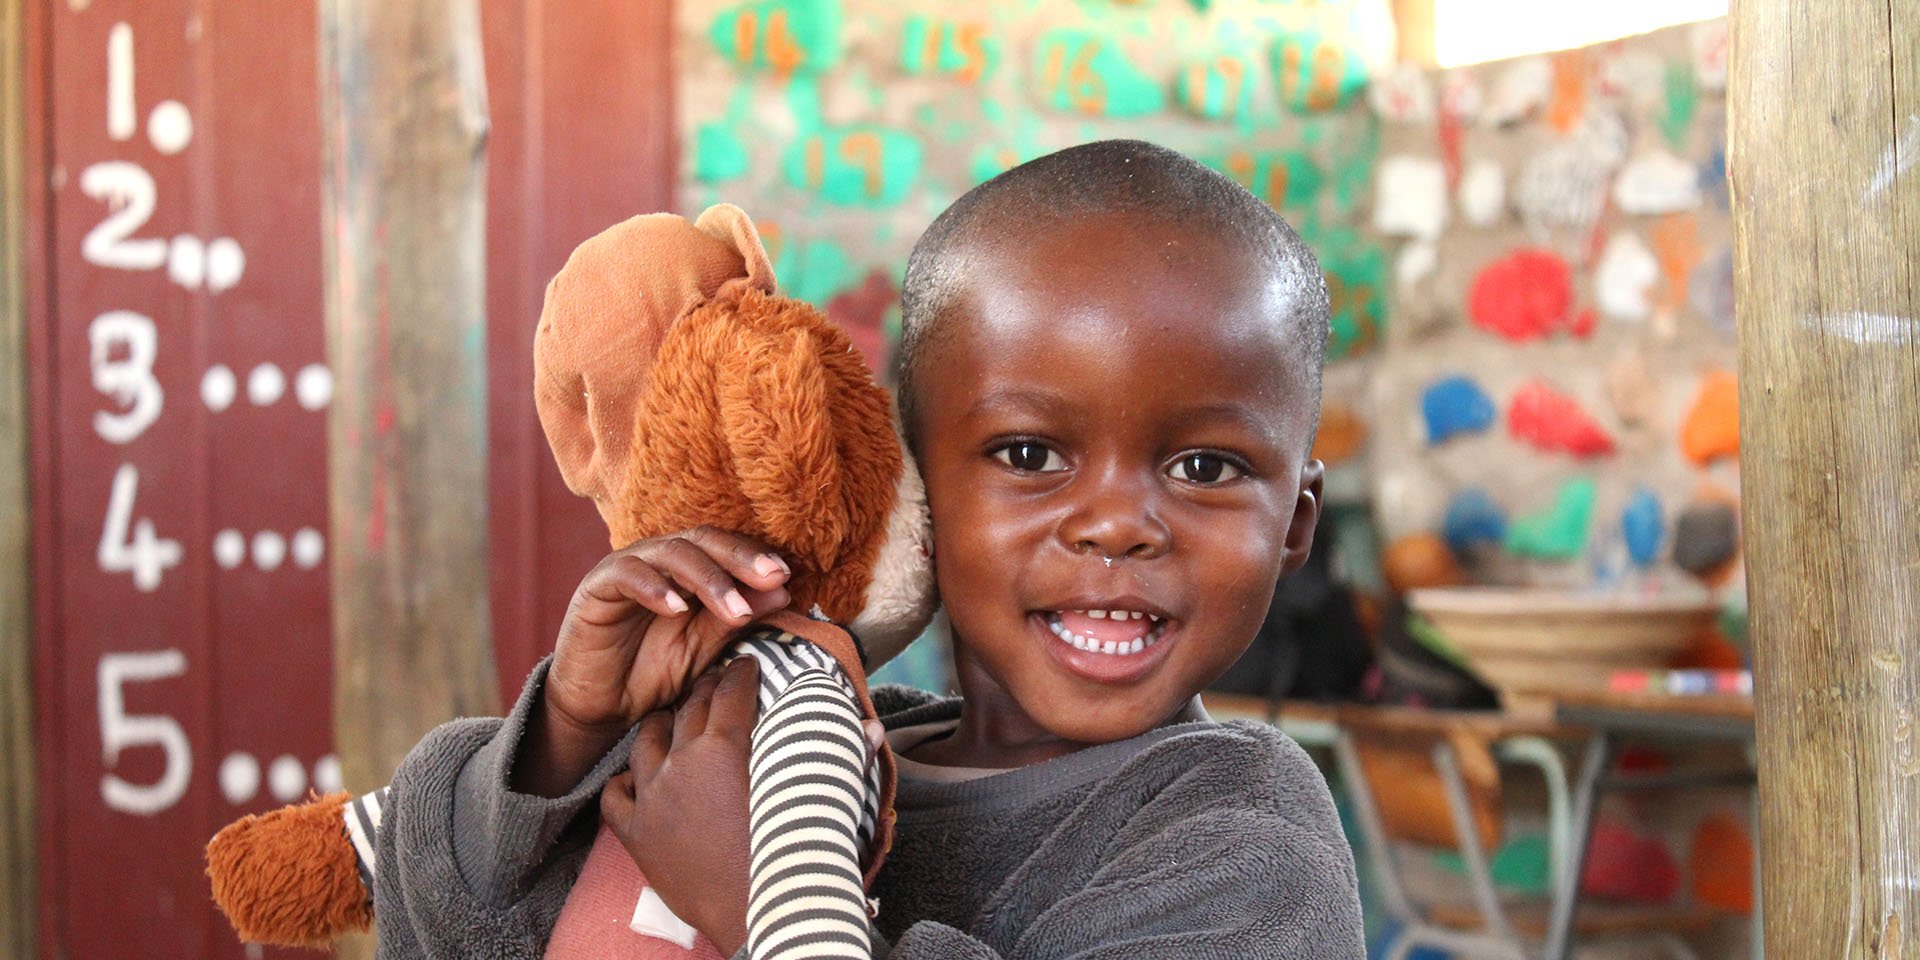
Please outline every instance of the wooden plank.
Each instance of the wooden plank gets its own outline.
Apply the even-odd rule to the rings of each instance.
[[[33,704],[30,619],[30,517],[28,509],[29,435],[27,415],[26,358],[25,177],[24,0],[0,0],[0,956],[34,956],[37,867],[35,854],[36,798],[33,747]]]
[[[1920,11],[1904,0],[1785,0],[1733,4],[1729,155],[1735,231],[1736,297],[1740,346],[1745,546],[1755,654],[1761,809],[1762,902],[1767,955],[1786,957],[1913,956],[1920,891],[1910,880],[1920,869],[1920,740],[1914,734],[1920,626],[1920,337]]]
[[[385,782],[409,748],[431,727],[452,717],[498,711],[490,642],[487,586],[484,166],[488,122],[477,5],[471,0],[397,4],[365,0],[320,0],[322,117],[325,156],[323,223],[328,350],[337,383],[329,428],[334,593],[336,741],[348,789],[368,789]]]

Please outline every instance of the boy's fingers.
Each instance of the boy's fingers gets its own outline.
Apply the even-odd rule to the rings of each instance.
[[[754,589],[768,589],[785,583],[791,574],[790,565],[764,542],[744,535],[710,526],[701,526],[687,532],[682,537],[705,552],[743,584]]]
[[[736,738],[749,737],[758,717],[757,696],[759,685],[759,664],[753,656],[740,656],[725,667],[713,695],[708,715],[707,729],[716,734]]]
[[[866,768],[870,770],[885,742],[885,727],[878,719],[868,719],[863,721],[862,726],[868,748],[866,758]]]
[[[751,606],[742,594],[734,575],[693,542],[684,538],[676,538],[661,543],[653,560],[656,568],[695,596],[708,611],[732,626],[742,625],[752,617]]]
[[[611,779],[602,790],[600,797],[601,819],[614,827],[616,833],[621,833],[629,820],[635,805],[634,792],[634,779],[632,773],[622,773]]]
[[[689,606],[670,581],[646,561],[631,555],[618,555],[583,582],[582,590],[588,599],[599,602],[603,609],[582,608],[577,612],[591,623],[605,625],[626,618],[635,604],[659,616],[680,616],[688,612]]]
[[[649,714],[640,721],[637,733],[630,751],[629,764],[635,778],[651,779],[664,763],[669,751],[672,735],[673,715],[662,709]]]
[[[710,670],[695,681],[685,700],[675,713],[671,743],[672,749],[678,749],[705,731],[708,724],[709,706],[720,677]]]

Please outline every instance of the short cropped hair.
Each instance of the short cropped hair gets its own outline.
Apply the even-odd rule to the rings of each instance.
[[[968,281],[970,261],[983,242],[1017,242],[1024,225],[1044,225],[1083,216],[1119,214],[1184,225],[1245,246],[1270,265],[1275,278],[1286,287],[1287,315],[1275,318],[1296,348],[1297,369],[1310,389],[1317,424],[1323,361],[1329,335],[1330,305],[1324,277],[1316,259],[1295,230],[1273,209],[1230,178],[1176,151],[1138,140],[1106,140],[1071,147],[1021,164],[973,188],[939,215],[915,245],[909,259],[902,291],[902,334],[897,362],[900,404],[910,439],[916,428],[917,382],[923,352],[940,338],[946,316]]]

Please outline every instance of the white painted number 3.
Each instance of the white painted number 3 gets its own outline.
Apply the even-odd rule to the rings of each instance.
[[[139,479],[138,470],[132,464],[122,464],[115,474],[96,558],[100,569],[109,573],[127,572],[131,574],[136,587],[143,592],[151,592],[158,588],[164,571],[179,565],[183,554],[180,544],[174,540],[157,538],[152,520],[142,517],[136,523],[132,516]]]
[[[121,812],[151,816],[167,810],[183,796],[190,781],[191,751],[187,736],[177,721],[166,715],[127,715],[125,708],[124,684],[131,682],[154,681],[182,675],[187,667],[183,652],[170,649],[158,651],[104,654],[97,669],[99,715],[104,763],[108,769],[101,779],[101,794],[108,808]],[[164,753],[165,765],[160,777],[151,784],[132,784],[111,772],[123,749],[156,746]]]
[[[126,409],[120,412],[95,411],[94,428],[101,438],[113,443],[125,444],[139,437],[161,414],[164,394],[152,371],[157,353],[157,337],[154,322],[144,315],[129,310],[114,310],[97,316],[89,326],[90,364],[95,389],[110,396]]]

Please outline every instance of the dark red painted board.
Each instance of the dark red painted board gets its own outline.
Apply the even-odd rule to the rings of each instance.
[[[41,955],[47,958],[309,956],[309,952],[245,949],[209,901],[200,850],[217,827],[313,787],[331,787],[331,648],[326,554],[325,369],[321,291],[320,156],[314,4],[159,0],[38,0],[27,8],[30,356],[34,532],[35,676],[40,805]],[[545,283],[577,243],[624,216],[671,207],[674,161],[669,3],[598,6],[491,0],[483,5],[493,131],[489,154],[490,468],[492,601],[501,687],[508,697],[548,648],[575,582],[607,549],[592,506],[568,493],[553,466],[531,404],[531,335]],[[120,477],[128,526],[102,546]]]
[[[209,902],[201,852],[208,835],[226,821],[338,783],[330,752],[330,633],[326,570],[325,411],[330,391],[322,331],[315,22],[311,5],[60,0],[37,5],[30,37],[39,67],[30,132],[38,251],[30,350],[39,371],[34,452],[36,559],[36,659],[42,807],[42,956],[240,957],[247,954]]]

